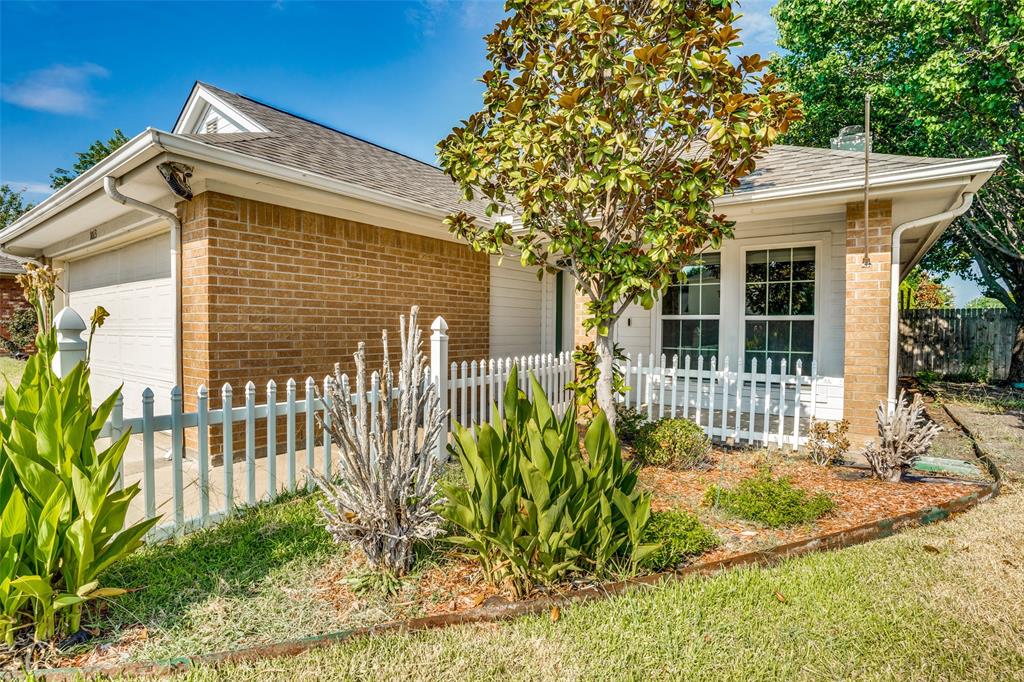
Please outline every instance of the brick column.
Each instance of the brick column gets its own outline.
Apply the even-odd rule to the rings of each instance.
[[[587,296],[579,292],[574,289],[573,334],[573,344],[574,348],[594,341],[594,335],[592,331],[588,332],[584,330],[582,322],[587,317],[586,304],[589,300]]]
[[[867,268],[863,264],[865,235],[863,203],[847,203],[845,325],[844,416],[849,422],[855,446],[877,437],[875,412],[880,401],[886,400],[887,387],[891,257],[891,237],[893,229],[891,200],[871,200],[868,227],[868,251],[871,263]]]

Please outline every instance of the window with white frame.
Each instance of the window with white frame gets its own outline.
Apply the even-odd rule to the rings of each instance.
[[[802,361],[803,372],[808,373],[813,359],[815,324],[815,246],[754,250],[746,251],[745,274],[745,319],[744,342],[745,368],[749,372],[756,357],[759,373],[764,371],[766,360],[771,359],[773,372],[777,372],[783,359],[787,361],[787,373],[793,372],[797,360]]]
[[[661,339],[662,351],[670,363],[673,355],[678,355],[679,367],[684,366],[686,356],[690,355],[691,367],[696,367],[698,357],[703,356],[706,367],[710,361],[710,357],[718,355],[721,300],[721,259],[718,253],[704,254],[700,261],[684,269],[685,281],[668,287],[662,297],[661,322]]]

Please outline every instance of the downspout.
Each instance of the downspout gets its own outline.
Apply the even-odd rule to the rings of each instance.
[[[905,222],[896,227],[892,233],[891,254],[890,310],[889,319],[889,349],[887,401],[890,412],[895,408],[896,396],[898,365],[898,308],[900,277],[900,242],[902,234],[909,229],[953,220],[967,212],[972,206],[975,194],[969,191],[962,193],[959,205],[941,213]]]
[[[174,332],[174,347],[172,351],[174,358],[176,385],[183,388],[183,372],[181,351],[182,343],[181,318],[180,246],[181,242],[181,222],[175,213],[171,212],[124,195],[118,189],[119,179],[107,175],[103,180],[104,191],[108,197],[119,204],[132,207],[167,221],[171,227],[170,239],[171,255],[171,283],[175,298],[172,320]]]

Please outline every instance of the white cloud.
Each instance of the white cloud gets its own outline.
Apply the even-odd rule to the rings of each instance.
[[[406,11],[406,17],[409,22],[419,27],[423,36],[427,37],[431,37],[435,35],[437,25],[448,4],[446,0],[421,0]]]
[[[762,56],[766,56],[769,52],[778,50],[777,46],[778,34],[776,23],[770,12],[771,8],[776,4],[778,0],[740,0],[737,10],[742,15],[737,24],[741,34],[740,38],[747,47],[761,52]]]
[[[1,184],[9,185],[15,191],[23,192],[27,195],[26,199],[30,201],[36,201],[46,197],[55,192],[48,183],[31,181],[4,180]]]
[[[3,100],[25,108],[59,114],[89,114],[96,101],[92,88],[92,81],[97,78],[105,78],[110,75],[107,69],[91,62],[75,66],[71,66],[59,64],[29,73],[25,78],[16,82],[3,84],[2,91]]]

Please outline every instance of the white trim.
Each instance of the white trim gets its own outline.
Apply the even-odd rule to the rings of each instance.
[[[205,118],[206,110],[212,106],[217,110],[219,114],[240,129],[250,132],[267,133],[269,130],[227,103],[200,83],[196,83],[172,130],[173,134],[195,134],[198,122]]]

